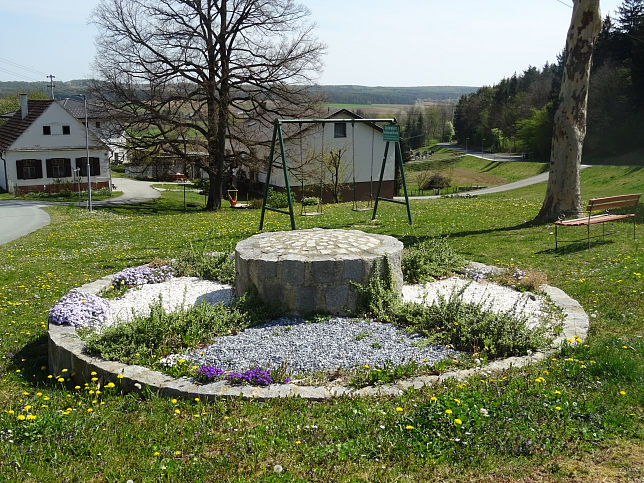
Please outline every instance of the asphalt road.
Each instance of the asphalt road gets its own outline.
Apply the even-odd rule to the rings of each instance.
[[[49,214],[42,210],[42,204],[36,204],[29,202],[9,200],[0,200],[0,244],[4,244],[18,238],[37,230],[49,224],[51,220]]]
[[[60,203],[20,200],[0,200],[0,245],[4,244],[42,228],[50,223],[50,216],[42,208],[49,205],[58,204],[68,205],[68,202]],[[160,192],[150,186],[154,183],[133,180],[125,178],[116,178],[112,180],[118,191],[122,191],[123,195],[113,199],[92,202],[93,207],[107,206],[140,203],[160,197]],[[83,201],[80,205],[86,207],[87,203]]]

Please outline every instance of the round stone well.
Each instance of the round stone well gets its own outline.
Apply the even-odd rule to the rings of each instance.
[[[384,235],[370,234],[355,230],[325,229],[304,230],[260,233],[237,243],[235,251],[236,265],[236,293],[241,295],[254,285],[263,301],[272,304],[281,304],[289,314],[302,315],[318,312],[344,315],[356,312],[357,292],[350,282],[368,283],[377,262],[382,275],[388,258],[396,289],[401,292],[403,284],[401,266],[403,244],[395,238]]]

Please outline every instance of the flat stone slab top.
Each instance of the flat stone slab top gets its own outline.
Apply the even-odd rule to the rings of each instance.
[[[315,229],[262,233],[248,238],[238,243],[235,250],[236,264],[236,291],[239,296],[255,285],[261,298],[267,303],[281,304],[289,314],[303,315],[315,312],[320,312],[344,315],[353,313],[356,309],[357,293],[351,282],[367,284],[377,265],[383,274],[388,260],[396,288],[400,291],[402,287],[401,263],[403,244],[394,237],[367,233],[355,230]]]

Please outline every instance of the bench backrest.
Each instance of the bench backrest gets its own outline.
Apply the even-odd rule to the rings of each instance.
[[[628,206],[633,206],[638,204],[641,194],[630,194],[626,195],[589,199],[587,210],[589,213],[593,211],[605,210],[613,208]]]

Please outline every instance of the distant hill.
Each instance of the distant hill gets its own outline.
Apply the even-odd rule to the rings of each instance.
[[[412,105],[419,101],[432,101],[441,102],[452,101],[456,102],[462,95],[476,92],[479,87],[461,86],[379,87],[373,87],[354,85],[321,85],[309,87],[313,93],[323,96],[328,103],[339,104],[403,104]],[[36,91],[49,92],[49,86],[46,81],[38,82],[9,81],[0,83],[0,97],[11,95],[22,92],[32,92]],[[64,98],[85,93],[91,81],[86,79],[63,82],[59,81],[55,82],[54,94],[58,98]]]
[[[328,103],[341,104],[414,104],[418,101],[438,101],[442,102],[451,101],[456,102],[462,95],[476,92],[479,87],[461,86],[431,86],[409,87],[373,87],[353,85],[322,85],[310,87],[312,91],[325,97]]]
[[[39,91],[49,93],[49,81],[37,82],[13,81],[0,81],[0,97],[3,97],[20,93],[37,92]],[[73,80],[65,82],[61,81],[55,81],[54,93],[56,98],[65,98],[85,93],[91,81],[87,79]]]

